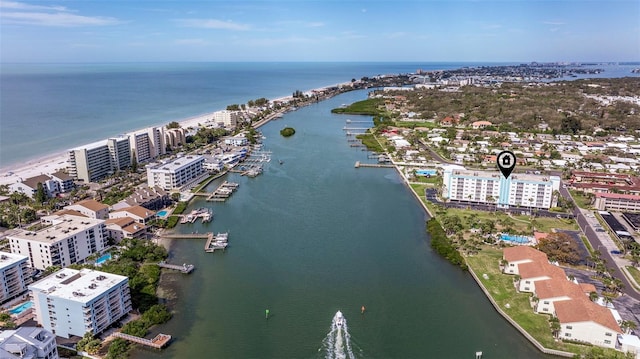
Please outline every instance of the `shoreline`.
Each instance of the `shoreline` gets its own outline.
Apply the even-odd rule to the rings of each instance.
[[[74,148],[83,147],[93,143],[102,141],[108,138],[77,146],[51,154],[40,156],[22,163],[16,163],[0,167],[0,185],[9,185],[34,176],[53,173],[67,168],[68,160],[68,151]],[[182,128],[196,127],[211,119],[215,113],[224,110],[217,110],[186,118],[178,119],[173,121],[178,122]],[[267,116],[267,117],[253,125],[254,128],[258,128],[275,119],[285,112],[277,111]],[[168,122],[161,125],[150,126],[122,133],[125,134],[131,134],[145,129],[151,127],[165,127]],[[291,100],[293,96],[284,96],[268,100],[271,102]],[[307,92],[325,89],[334,85],[329,85],[308,90]]]

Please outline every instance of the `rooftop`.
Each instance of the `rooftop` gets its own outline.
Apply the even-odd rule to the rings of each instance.
[[[528,246],[515,246],[505,248],[503,252],[504,259],[509,262],[519,261],[527,259],[531,259],[533,261],[537,261],[541,260],[547,263],[548,259],[546,254],[540,251]]]
[[[72,204],[72,206],[81,206],[95,212],[110,208],[108,206],[102,203],[92,199],[86,199]]]
[[[147,165],[151,170],[160,171],[176,172],[184,167],[188,166],[201,160],[204,161],[204,157],[199,155],[193,156],[186,156],[177,158],[170,162],[164,163],[154,163]]]
[[[37,290],[45,293],[50,297],[60,298],[81,303],[88,303],[92,300],[115,286],[128,281],[127,277],[99,271],[88,269],[77,270],[68,268],[64,268],[29,286],[29,290]]]
[[[104,222],[103,220],[80,217],[74,215],[64,214],[62,215],[53,215],[42,218],[46,221],[51,224],[37,231],[33,231],[22,229],[15,230],[9,237],[47,243],[54,243],[72,236]]]
[[[114,212],[127,212],[140,218],[147,218],[156,214],[155,211],[150,210],[138,205],[135,206],[127,207],[120,210]]]
[[[0,251],[0,270],[6,268],[27,259],[29,258],[23,255]]]
[[[561,324],[570,323],[585,322],[592,321],[610,329],[618,333],[622,332],[610,310],[591,301],[586,296],[570,300],[558,302],[554,304],[556,314]]]

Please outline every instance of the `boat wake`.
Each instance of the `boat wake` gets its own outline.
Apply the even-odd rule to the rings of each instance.
[[[333,318],[330,329],[330,331],[322,342],[322,346],[319,350],[319,352],[324,353],[324,359],[355,359],[356,357],[353,352],[350,335],[348,331],[347,322],[340,310],[338,311]]]

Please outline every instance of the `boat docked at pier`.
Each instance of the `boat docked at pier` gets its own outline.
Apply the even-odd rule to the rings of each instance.
[[[218,249],[225,250],[228,245],[228,232],[223,233],[211,234],[208,239],[204,248],[206,252],[211,253]]]

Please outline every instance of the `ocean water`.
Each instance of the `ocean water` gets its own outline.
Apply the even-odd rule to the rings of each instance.
[[[428,70],[460,68],[464,66],[497,65],[492,63],[293,63],[282,62],[278,63],[121,63],[99,64],[1,64],[0,69],[0,169],[63,151],[81,145],[134,130],[166,123],[220,110],[231,104],[239,104],[262,97],[275,98],[289,95],[298,90],[303,91],[356,79],[384,74],[412,73],[419,69]],[[628,75],[633,65],[608,66],[603,76],[615,77]]]

